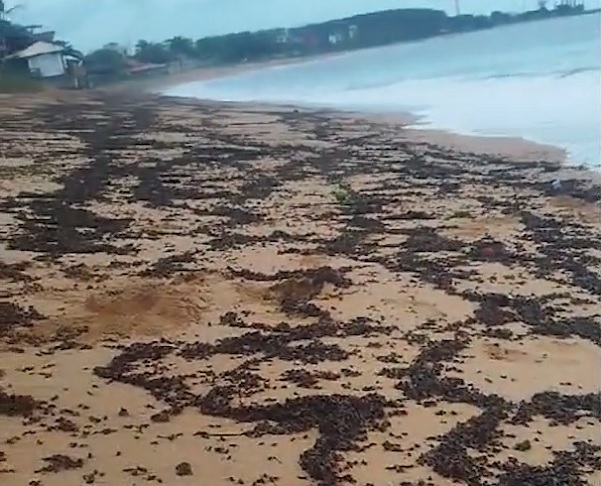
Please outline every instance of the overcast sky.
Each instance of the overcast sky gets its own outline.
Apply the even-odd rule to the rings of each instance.
[[[282,26],[293,26],[378,10],[397,8],[426,7],[454,11],[454,0],[11,0],[7,0],[8,5],[21,4],[24,8],[13,14],[13,19],[29,23],[38,23],[57,31],[58,35],[83,50],[88,50],[112,41],[116,41],[133,46],[138,39],[160,40],[177,35],[197,38],[209,35]],[[535,7],[538,0],[460,0],[462,11],[466,13],[479,13],[500,10],[516,11]],[[599,4],[599,0],[587,0],[587,6],[592,7]]]

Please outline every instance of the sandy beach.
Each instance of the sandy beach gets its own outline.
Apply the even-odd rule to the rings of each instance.
[[[124,92],[91,92],[0,98],[0,485],[136,485],[436,485],[593,485],[601,482],[601,218],[599,182],[589,172],[561,165],[561,154],[546,148],[409,130],[393,120],[275,107],[211,103]]]

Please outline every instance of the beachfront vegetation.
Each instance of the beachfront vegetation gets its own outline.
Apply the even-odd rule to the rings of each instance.
[[[94,72],[100,74],[105,74],[115,76],[125,74],[127,68],[126,57],[116,50],[109,48],[102,48],[87,55],[84,59],[86,65],[93,68]]]
[[[23,44],[23,38],[27,33],[25,27],[21,26],[10,21],[9,17],[11,13],[20,8],[20,5],[15,5],[11,7],[7,6],[6,2],[0,0],[0,60],[3,64],[7,57],[11,53],[11,49],[15,43],[20,48]]]
[[[9,16],[18,6],[9,7],[3,0],[0,0],[0,92],[14,92],[19,90],[20,81],[24,81],[19,74],[8,70],[7,63],[10,54],[16,50],[27,47],[28,43],[27,38],[27,32],[24,27],[14,23],[9,20]],[[26,90],[29,90],[30,86],[27,82]]]

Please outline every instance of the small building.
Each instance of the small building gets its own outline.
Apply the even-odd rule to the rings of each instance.
[[[336,45],[344,41],[343,35],[341,33],[337,32],[338,33],[333,33],[328,36],[328,41],[330,45]]]
[[[87,83],[85,69],[82,64],[83,55],[72,49],[59,44],[41,41],[37,41],[20,51],[15,52],[6,58],[20,72],[29,72],[31,76],[60,87],[83,88]]]
[[[357,25],[349,25],[348,28],[348,36],[349,40],[354,40],[357,36],[358,32],[358,28]]]
[[[30,72],[34,75],[41,78],[55,78],[63,76],[69,71],[69,63],[78,62],[75,58],[71,59],[66,55],[64,46],[59,45],[42,41],[38,41],[21,51],[15,53],[8,57],[12,59],[18,59],[26,61]]]
[[[291,42],[291,37],[289,29],[285,28],[280,30],[276,37],[276,43],[281,44],[287,44]]]

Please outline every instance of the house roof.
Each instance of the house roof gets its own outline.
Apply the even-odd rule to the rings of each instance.
[[[21,51],[15,53],[9,57],[18,58],[29,58],[41,55],[56,53],[64,51],[64,47],[46,42],[42,41],[38,41]]]

